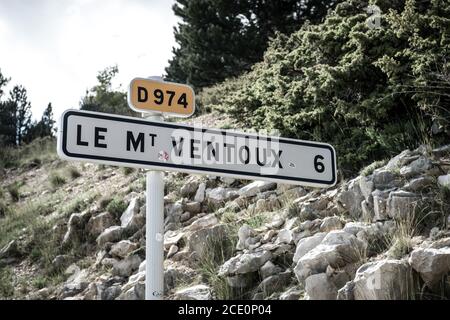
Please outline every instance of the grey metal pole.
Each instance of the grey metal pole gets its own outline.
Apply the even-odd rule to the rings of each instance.
[[[162,171],[148,171],[146,174],[146,263],[145,300],[162,300],[164,291],[164,251],[163,247],[164,231],[164,184]],[[162,121],[164,117],[155,113],[151,113],[146,119],[156,121]],[[161,80],[161,77],[152,77],[150,78]]]

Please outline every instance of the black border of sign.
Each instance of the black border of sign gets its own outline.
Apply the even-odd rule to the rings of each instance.
[[[210,173],[217,172],[233,175],[264,178],[268,178],[295,181],[310,183],[324,184],[332,186],[336,183],[335,152],[331,146],[324,144],[318,144],[310,143],[298,140],[293,140],[280,138],[276,138],[278,142],[289,144],[308,146],[329,149],[332,156],[332,179],[328,181],[304,178],[297,178],[275,175],[266,175],[254,173],[250,173],[223,169],[216,169],[212,170],[208,168],[185,165],[181,165],[169,163],[162,163],[147,161],[128,159],[121,159],[102,156],[96,156],[70,153],[67,149],[67,124],[69,116],[74,115],[99,119],[133,123],[178,129],[185,129],[191,131],[195,131],[195,127],[167,123],[165,122],[154,122],[146,120],[135,119],[131,117],[126,117],[97,113],[88,113],[71,110],[65,113],[63,117],[62,150],[66,156],[71,157],[87,159],[111,161],[116,162],[131,163],[164,167],[185,169],[189,170],[206,171]],[[201,130],[217,133],[257,139],[266,139],[271,140],[270,137],[247,135],[233,132],[207,128]]]

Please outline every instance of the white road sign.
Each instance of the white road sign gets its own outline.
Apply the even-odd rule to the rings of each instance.
[[[328,144],[277,137],[272,137],[224,130],[200,128],[172,123],[151,121],[143,119],[77,110],[68,110],[62,114],[61,129],[58,135],[58,153],[60,157],[69,160],[78,160],[105,164],[192,173],[207,174],[257,180],[266,180],[285,183],[318,187],[330,187],[336,183],[336,157],[334,148]]]

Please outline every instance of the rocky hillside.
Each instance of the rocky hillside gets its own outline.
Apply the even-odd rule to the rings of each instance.
[[[450,145],[432,150],[424,146],[412,151],[407,150],[386,162],[377,162],[366,168],[355,179],[340,182],[335,188],[321,190],[257,181],[251,182],[226,178],[167,173],[165,177],[165,299],[448,299],[450,295],[450,190]],[[44,161],[32,160],[17,169],[9,169],[2,173],[0,200],[0,294],[1,298],[47,299],[143,299],[145,271],[145,176],[143,171],[81,163],[67,163],[52,155]]]

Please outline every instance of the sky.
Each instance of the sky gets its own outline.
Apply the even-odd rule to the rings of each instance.
[[[79,108],[79,102],[86,91],[97,83],[96,76],[98,72],[109,66],[118,64],[119,74],[113,84],[116,88],[126,89],[131,79],[135,77],[161,76],[172,55],[172,48],[175,44],[173,28],[178,21],[171,8],[175,0],[0,0],[0,69],[4,75],[12,79],[6,89],[11,89],[14,84],[21,84],[26,88],[32,107],[33,119],[39,119],[50,101],[53,107],[54,117],[58,120],[63,111],[70,108]]]

